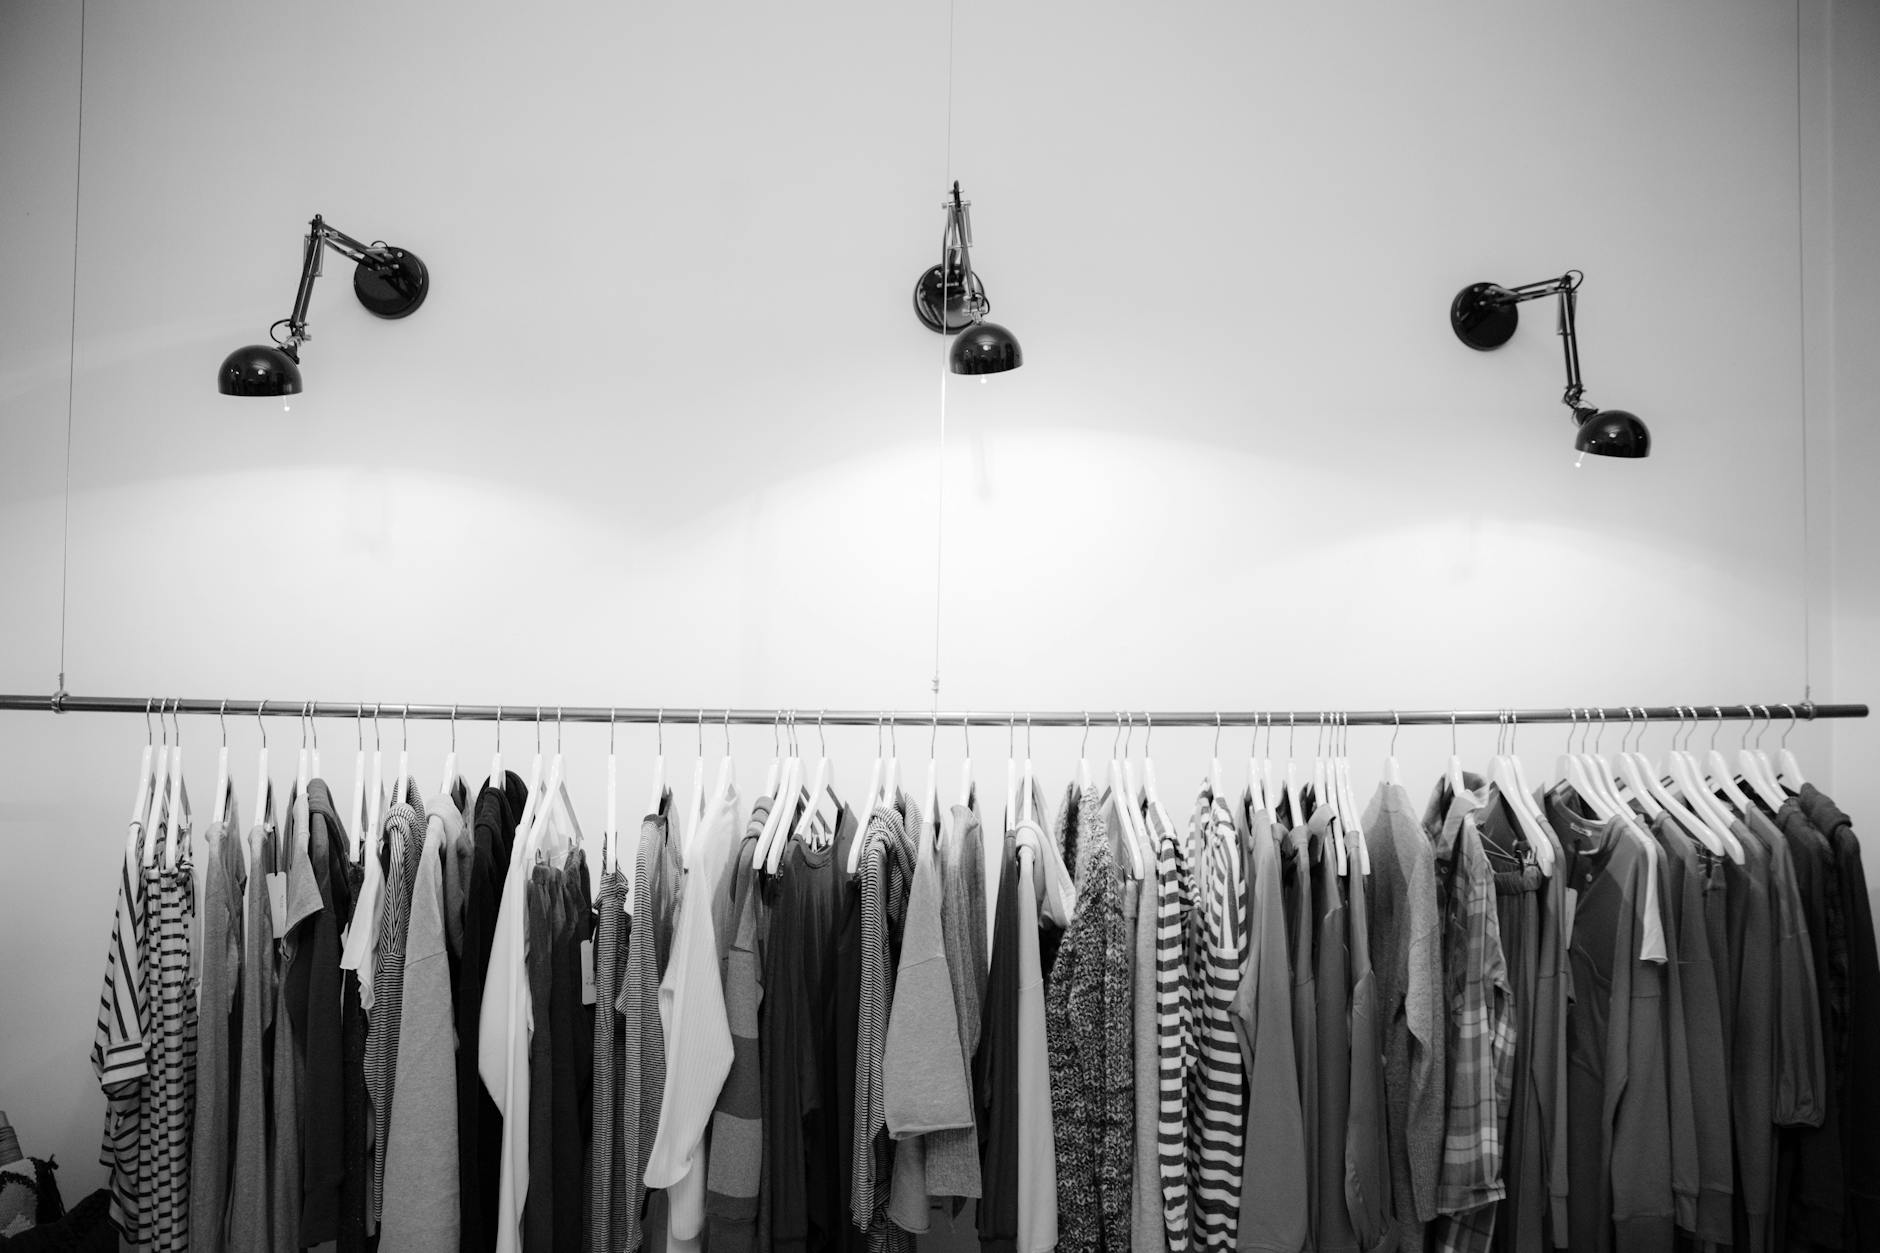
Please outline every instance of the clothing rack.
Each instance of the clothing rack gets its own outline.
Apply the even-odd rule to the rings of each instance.
[[[1001,726],[1060,727],[1105,726],[1140,722],[1146,727],[1349,726],[1391,726],[1609,722],[1772,720],[1785,715],[1794,721],[1868,717],[1869,707],[1863,703],[1703,703],[1675,706],[1600,706],[1515,709],[1388,710],[1056,711],[935,711],[837,710],[802,707],[763,708],[441,704],[148,697],[98,697],[57,694],[0,694],[0,710],[51,712],[154,713],[362,719],[366,713],[403,720],[545,722],[773,725],[793,720],[800,726],[814,722],[827,726]]]

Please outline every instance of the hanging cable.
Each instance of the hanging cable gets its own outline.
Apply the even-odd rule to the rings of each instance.
[[[57,693],[62,696],[65,690],[69,563],[70,477],[72,454],[75,383],[76,324],[79,266],[82,184],[82,156],[87,14],[85,0],[81,0],[78,69],[77,132],[75,145],[74,216],[69,336],[68,341],[68,391],[63,474],[59,633],[59,655]]]

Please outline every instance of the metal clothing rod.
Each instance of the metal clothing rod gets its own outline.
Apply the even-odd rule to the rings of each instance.
[[[1654,721],[1860,718],[1869,716],[1867,704],[1796,702],[1700,704],[1649,707],[1611,706],[1454,710],[1314,710],[1300,709],[1195,711],[1093,710],[1063,711],[940,711],[838,710],[809,707],[751,708],[440,704],[149,697],[90,697],[61,694],[0,694],[0,710],[55,712],[235,714],[343,719],[374,717],[450,721],[633,723],[770,725],[793,718],[799,725],[898,726],[950,725],[1072,727],[1140,722],[1149,727],[1232,727],[1327,724],[1394,726]]]

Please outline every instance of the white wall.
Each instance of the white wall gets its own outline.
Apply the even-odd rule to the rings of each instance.
[[[1803,568],[1817,554],[1817,699],[1874,699],[1871,429],[1873,283],[1811,288],[1811,325],[1842,337],[1811,402],[1815,457],[1834,492],[1804,539],[1797,296],[1797,49],[1793,14],[1759,2],[1283,6],[959,3],[949,162],[945,5],[339,6],[316,23],[285,5],[94,3],[88,13],[72,438],[67,686],[80,693],[431,701],[922,707],[934,665],[935,500],[945,504],[940,697],[947,708],[1439,707],[1799,699],[1804,681]],[[99,1105],[85,1062],[119,834],[142,728],[135,719],[1,714],[0,1099],[32,1151],[58,1151],[74,1196],[93,1183]],[[47,691],[57,671],[79,7],[23,0],[0,8],[0,542],[0,690]],[[1837,4],[1830,76],[1826,15],[1810,8],[1806,122],[1816,270],[1874,267],[1874,153],[1872,16]],[[436,286],[417,316],[385,325],[362,313],[336,264],[315,297],[304,394],[290,412],[214,395],[215,364],[287,311],[307,217],[419,251]],[[1591,399],[1644,414],[1657,441],[1650,461],[1574,466],[1550,311],[1534,305],[1505,350],[1475,355],[1448,332],[1448,299],[1471,280],[1522,281],[1582,268],[1581,333]],[[937,497],[940,344],[909,313],[910,284],[938,252],[940,192],[957,175],[975,203],[976,263],[1028,357],[1018,374],[949,387],[944,497]],[[1157,732],[1164,785],[1188,794],[1211,735]],[[596,820],[603,732],[570,730],[578,792]],[[1822,779],[1864,773],[1811,726],[1790,741]],[[1397,750],[1420,788],[1449,746],[1446,733],[1405,731]],[[830,732],[847,790],[859,792],[873,734]],[[207,794],[216,723],[190,719],[191,783]],[[1061,782],[1079,737],[1039,733],[1048,778]],[[1520,741],[1536,766],[1558,752],[1558,729],[1529,729]],[[1361,772],[1373,778],[1388,733],[1356,732]],[[771,736],[738,732],[747,780],[760,770]],[[349,776],[351,729],[329,723],[323,740]],[[412,729],[420,763],[443,751],[442,727]],[[620,733],[638,778],[654,738]],[[972,739],[983,769],[1006,750],[986,729]],[[485,726],[459,731],[466,757],[489,751]],[[237,719],[229,740],[248,761],[255,724]]]

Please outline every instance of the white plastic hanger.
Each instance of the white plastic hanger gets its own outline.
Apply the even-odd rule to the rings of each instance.
[[[958,804],[963,807],[972,808],[975,793],[971,759],[969,718],[963,715],[961,722],[964,747],[960,776],[960,784]]]
[[[686,861],[698,838],[698,832],[702,824],[706,806],[706,796],[704,788],[703,727],[703,709],[697,709],[695,756],[686,815],[686,821],[680,844],[682,861]]]
[[[1108,778],[1113,810],[1117,813],[1122,829],[1118,842],[1123,846],[1128,862],[1126,869],[1132,879],[1142,880],[1144,872],[1139,841],[1130,811],[1132,807],[1128,799],[1128,791],[1118,750],[1121,742],[1122,720],[1118,718],[1118,737],[1113,742],[1112,756],[1108,768]]]
[[[1216,718],[1216,735],[1214,739],[1208,778],[1211,793],[1217,795],[1221,793],[1224,781],[1219,747],[1222,728],[1222,715],[1217,711]],[[1250,782],[1249,787],[1252,791],[1253,764],[1250,753],[1249,768]],[[1256,796],[1255,801],[1257,807],[1260,799]]]
[[[618,782],[615,731],[616,718],[614,709],[610,707],[609,718],[609,742],[606,763],[606,793],[604,822],[601,851],[601,869],[603,874],[607,872],[609,847],[613,848],[615,868],[619,867],[618,828]]]
[[[529,772],[523,810],[517,824],[518,838],[515,844],[527,850],[537,810],[540,806],[544,776],[544,757],[541,744],[541,708],[537,706],[534,721],[536,742]]]
[[[1361,876],[1369,876],[1371,871],[1367,845],[1362,828],[1362,810],[1358,805],[1351,783],[1349,752],[1349,714],[1339,714],[1338,752],[1335,764],[1335,783],[1342,800],[1343,826],[1348,850],[1355,850],[1355,861]]]
[[[1607,800],[1605,794],[1594,781],[1590,755],[1584,751],[1586,738],[1591,732],[1591,710],[1581,708],[1577,713],[1584,716],[1584,722],[1576,721],[1569,731],[1567,748],[1563,761],[1566,767],[1562,773],[1586,806],[1600,821],[1607,821],[1617,816],[1617,812]],[[1576,729],[1581,733],[1581,751],[1574,752],[1572,742],[1573,733]]]
[[[1756,710],[1745,704],[1744,710],[1751,715],[1751,727],[1746,729],[1738,755],[1738,763],[1745,780],[1760,799],[1772,810],[1778,810],[1785,799],[1768,756],[1760,747],[1762,733],[1767,731],[1767,721],[1756,734],[1756,742],[1753,749],[1749,742],[1750,729],[1754,728]],[[1762,717],[1768,718],[1768,707],[1762,707]]]
[[[1687,806],[1666,788],[1659,773],[1641,751],[1633,754],[1639,765],[1646,791],[1674,821],[1714,855],[1726,855],[1728,848],[1706,821],[1700,818]],[[1674,729],[1673,736],[1674,745],[1677,733]],[[1682,730],[1682,718],[1678,727]]]
[[[1027,714],[1027,754],[1024,760],[1021,784],[1021,821],[1038,822],[1036,811],[1036,796],[1031,749],[1031,717]]]
[[[1020,820],[1018,815],[1019,767],[1016,755],[1016,718],[1013,714],[1008,725],[1008,754],[1004,812],[1004,819],[1007,829],[1013,829]]]
[[[496,707],[495,726],[495,741],[490,770],[489,785],[499,791],[505,790],[506,777],[503,765],[501,745],[502,707],[499,703]],[[610,752],[611,748],[611,714],[610,716]]]
[[[257,706],[257,722],[260,734],[260,745],[257,758],[257,779],[255,791],[255,805],[256,823],[264,825],[271,820],[271,793],[269,779],[269,752],[267,743],[264,717],[266,700],[261,700]],[[247,872],[252,875],[254,871],[250,841],[243,834],[241,841]]]
[[[318,740],[317,715],[317,707],[313,701],[308,704],[308,724],[311,742],[311,777],[323,779],[320,750]]]
[[[356,730],[357,744],[350,806],[348,812],[348,825],[351,859],[357,863],[365,842],[365,833],[364,829],[367,761],[363,743],[363,704],[356,706]]]
[[[1092,787],[1092,776],[1087,753],[1087,744],[1090,731],[1090,716],[1087,709],[1084,713],[1084,733],[1080,748],[1080,754],[1076,776],[1076,787],[1080,797]]]
[[[169,727],[164,721],[166,700],[158,702],[157,717],[161,740],[157,750],[153,771],[153,779],[143,823],[140,864],[147,866],[154,864],[159,849],[159,833],[163,804],[167,796],[169,764],[170,760]]]
[[[917,840],[932,840],[937,834],[940,822],[938,809],[937,774],[937,712],[931,724],[930,735],[930,752],[921,808],[923,830],[914,834]]]
[[[1290,811],[1296,839],[1304,841],[1309,816],[1304,811],[1294,751],[1296,728],[1295,715],[1289,710],[1289,725],[1288,756],[1285,769],[1284,780],[1285,793]]]
[[[443,768],[441,793],[450,797],[458,777],[457,772],[456,730],[457,706],[453,703],[449,726],[449,745]]]
[[[559,800],[565,797],[565,763],[561,735],[562,726],[561,713],[558,706],[556,725],[556,747],[550,762],[542,800],[537,806],[526,835],[530,857],[542,855],[556,856],[561,850],[546,848],[545,842],[551,832],[551,818]]]
[[[666,776],[665,759],[663,753],[663,707],[656,712],[656,754],[653,764],[651,795],[645,810],[647,814],[657,813],[666,790]]]
[[[374,704],[374,747],[370,764],[370,778],[368,782],[366,824],[360,835],[368,855],[377,856],[378,840],[384,815],[385,798],[382,743],[381,706]]]
[[[1693,755],[1686,749],[1677,748],[1674,736],[1674,748],[1667,753],[1667,764],[1673,779],[1678,785],[1687,806],[1709,837],[1693,832],[1714,854],[1727,855],[1739,865],[1745,859],[1742,847],[1731,829],[1731,820],[1704,784]],[[1701,722],[1695,707],[1689,707],[1692,721],[1686,736],[1686,744]]]
[[[763,794],[775,801],[778,796],[778,788],[781,781],[781,770],[783,759],[779,737],[779,721],[781,717],[781,710],[773,714],[773,757],[767,771]]]
[[[154,732],[150,722],[151,709],[154,702],[146,699],[146,720],[147,738],[140,757],[137,786],[129,820],[130,823],[141,824],[146,813],[150,789],[154,780],[153,770],[155,749]]]
[[[1787,747],[1788,736],[1794,729],[1797,719],[1795,711],[1792,706],[1786,704],[1782,707],[1789,713],[1789,725],[1784,731],[1777,756],[1779,767],[1778,782],[1798,792],[1807,782],[1794,755]]]
[[[1599,791],[1606,806],[1615,814],[1625,820],[1628,827],[1636,832],[1637,826],[1632,820],[1632,811],[1616,789],[1614,763],[1601,752],[1607,719],[1602,706],[1593,711],[1597,714],[1599,721],[1592,752],[1582,754],[1589,778]]]
[[[1335,780],[1335,764],[1327,753],[1325,715],[1321,714],[1320,739],[1315,755],[1314,776],[1315,803],[1329,807],[1332,815],[1331,827],[1337,872],[1342,879],[1349,872],[1349,852],[1346,840],[1347,825],[1341,795]],[[1336,740],[1336,716],[1334,713],[1331,728],[1331,738]]]
[[[889,753],[884,771],[882,795],[877,802],[877,806],[892,805],[900,791],[900,780],[898,762],[898,738],[896,732],[896,723],[890,719],[887,725]]]
[[[1627,750],[1626,739],[1631,733],[1635,725],[1632,707],[1625,708],[1628,719],[1626,730],[1622,733],[1617,761],[1619,772],[1631,795],[1645,811],[1648,818],[1655,818],[1664,808],[1651,787],[1647,777],[1649,766],[1642,766],[1642,756]]]
[[[1448,762],[1447,777],[1453,796],[1460,796],[1468,791],[1462,767],[1458,742],[1456,717],[1451,712],[1452,752]]]
[[[1149,752],[1153,726],[1151,713],[1144,711],[1145,729],[1140,787],[1130,773],[1127,755],[1125,759],[1126,782],[1132,789],[1131,815],[1138,834],[1145,867],[1145,878],[1157,865],[1157,844],[1156,827],[1148,819],[1153,816],[1163,829],[1173,829],[1166,809],[1161,803],[1157,789],[1153,761]]]
[[[1746,816],[1754,806],[1754,802],[1749,799],[1738,786],[1733,773],[1716,743],[1723,721],[1721,706],[1712,706],[1716,720],[1704,762],[1703,776],[1713,793],[1722,793],[1738,816]]]
[[[832,837],[835,823],[832,818],[826,825],[826,829],[818,827],[817,816],[825,798],[834,799],[831,758],[827,754],[822,715],[819,711],[817,723],[819,742],[819,755],[803,812],[798,820],[793,833],[796,839],[808,841]]]
[[[803,765],[795,740],[794,717],[791,713],[789,730],[791,741],[788,755],[783,764],[780,786],[756,853],[756,864],[767,873],[774,874],[780,865],[792,831],[791,822],[802,788]]]
[[[302,737],[296,760],[296,796],[305,796],[310,778],[310,769],[311,759],[308,744],[308,707],[304,703],[298,717]]]
[[[409,767],[408,704],[401,709],[401,748],[398,760],[397,779],[395,791],[401,798],[405,795],[407,782],[413,782]],[[538,709],[538,736],[539,734],[539,707]]]
[[[222,700],[218,715],[221,732],[221,744],[219,749],[215,784],[213,796],[211,826],[213,830],[219,829],[226,817],[229,786],[229,754],[226,736],[226,700]]]
[[[1543,828],[1547,827],[1546,819],[1540,808],[1536,791],[1530,784],[1520,756],[1516,750],[1516,738],[1518,734],[1518,716],[1511,710],[1509,714],[1509,746],[1508,753],[1517,785],[1518,799],[1537,825]],[[1543,840],[1548,844],[1549,860],[1546,868],[1551,874],[1553,844],[1551,840]]]
[[[860,816],[862,829],[852,841],[846,864],[846,872],[851,875],[857,872],[867,826],[876,808],[890,801],[884,793],[886,762],[883,750],[883,715],[878,712],[877,721],[877,755],[872,769],[864,806]]]
[[[173,869],[176,864],[176,851],[180,828],[186,849],[189,812],[182,757],[180,725],[173,709],[172,719],[176,726],[176,741],[171,754],[170,770],[171,786],[166,827],[166,836],[162,863],[165,869]]]
[[[1384,766],[1384,781],[1393,786],[1401,786],[1402,782],[1400,765],[1395,755],[1395,746],[1400,727],[1400,717],[1393,709],[1393,732]]]
[[[712,795],[722,801],[729,796],[735,784],[735,774],[732,745],[730,733],[730,708],[725,708],[723,722],[724,752],[714,786]]]
[[[1260,718],[1256,713],[1254,728],[1254,739],[1257,758],[1256,778],[1258,792],[1268,814],[1276,817],[1283,789],[1275,779],[1272,755],[1273,717],[1270,711],[1265,714],[1266,739],[1264,750],[1259,747]]]
[[[1490,766],[1489,775],[1515,819],[1517,828],[1526,842],[1535,861],[1545,875],[1552,875],[1552,847],[1540,827],[1539,820],[1524,803],[1525,789],[1516,772],[1516,759],[1512,750],[1512,712],[1501,714],[1502,737]]]

